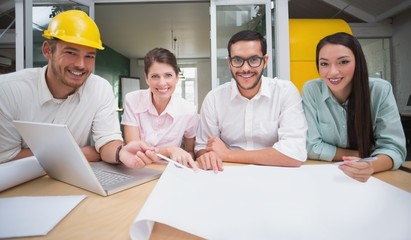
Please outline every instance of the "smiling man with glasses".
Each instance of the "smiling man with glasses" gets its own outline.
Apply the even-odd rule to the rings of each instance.
[[[266,40],[260,33],[250,30],[244,30],[233,35],[228,44],[228,65],[232,74],[233,80],[210,91],[204,100],[200,114],[200,126],[197,132],[195,149],[198,163],[202,169],[218,171],[223,171],[223,162],[233,162],[263,165],[299,167],[306,159],[306,137],[307,125],[302,106],[301,96],[291,81],[269,78],[262,76],[268,60]]]

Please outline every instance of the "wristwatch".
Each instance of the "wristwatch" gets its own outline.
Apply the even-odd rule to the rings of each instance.
[[[119,153],[120,155],[121,148],[122,150],[123,145],[119,145],[117,148],[115,158],[115,160],[117,164],[121,163]]]

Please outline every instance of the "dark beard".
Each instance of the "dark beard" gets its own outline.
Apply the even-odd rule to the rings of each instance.
[[[263,74],[263,70],[260,74],[257,79],[253,84],[251,87],[245,88],[241,86],[237,80],[236,76],[234,75],[232,71],[231,72],[232,76],[236,82],[238,87],[244,90],[251,90],[255,88],[259,83],[261,80]]]

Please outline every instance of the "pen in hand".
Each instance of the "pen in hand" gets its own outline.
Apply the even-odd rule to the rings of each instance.
[[[377,157],[369,157],[367,158],[363,158],[352,160],[350,161],[353,162],[361,162],[374,161],[378,159]]]
[[[160,158],[169,162],[172,163],[178,167],[183,168],[190,171],[194,171],[194,169],[192,169],[174,160],[163,155],[159,153],[156,153],[156,155]]]
[[[350,161],[348,162],[365,162],[374,161],[378,159],[377,157],[368,157],[366,158],[355,159]],[[345,163],[345,161],[340,161],[342,162],[333,163],[336,165],[341,165]]]

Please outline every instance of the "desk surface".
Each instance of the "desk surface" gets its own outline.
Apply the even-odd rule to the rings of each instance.
[[[27,196],[80,195],[87,195],[87,198],[84,200],[72,211],[53,229],[45,237],[23,238],[26,239],[126,239],[130,239],[129,232],[130,227],[158,180],[155,180],[107,197],[103,197],[52,179],[46,176],[44,176],[0,193],[0,197]],[[395,171],[387,171],[373,175],[379,179],[411,193],[411,174],[400,170]],[[163,224],[156,223],[152,232],[151,239],[171,240],[172,239],[201,239],[201,238],[173,228]],[[150,167],[158,169],[164,169],[164,165],[151,165]],[[320,163],[316,161],[308,161],[307,164]]]
[[[406,161],[401,165],[404,167],[411,169],[411,161]]]
[[[400,168],[401,170],[411,173],[411,161],[405,161]]]
[[[405,110],[403,111],[400,112],[401,117],[411,117],[411,110]]]

